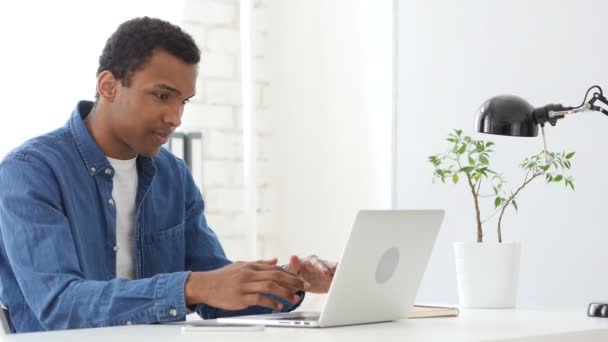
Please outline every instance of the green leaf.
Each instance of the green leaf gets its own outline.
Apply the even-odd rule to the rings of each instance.
[[[557,175],[553,180],[553,181],[558,182],[562,180],[563,178],[563,176],[561,175]]]
[[[575,189],[574,188],[573,182],[571,180],[567,180],[566,182],[568,187],[568,184],[574,192]]]
[[[570,152],[572,153],[568,153],[565,157],[567,159],[568,159],[572,158],[575,154],[575,152]]]
[[[459,139],[453,138],[447,138],[446,140],[450,142],[456,143],[458,140]]]
[[[456,133],[459,137],[462,133],[462,130],[457,130],[459,129],[455,130]]]
[[[483,164],[488,165],[489,163],[488,159],[484,156],[482,154],[479,158],[480,162]]]
[[[466,150],[466,146],[464,143],[458,151],[458,154],[463,154]]]
[[[491,147],[489,146],[495,145],[495,143],[490,141],[491,142],[487,142],[486,145],[486,147]]]
[[[518,206],[515,200],[512,200],[511,202],[516,211],[518,210]]]
[[[496,197],[495,200],[494,205],[495,203],[495,208],[498,208],[500,205],[502,201],[503,200],[499,197]]]
[[[454,174],[452,177],[453,183],[456,184],[458,183],[459,178],[457,174]]]
[[[468,159],[470,165],[475,165],[475,161],[470,155]]]
[[[465,166],[467,167],[463,167],[459,170],[466,173],[467,173],[467,174],[471,172],[474,168],[475,167],[469,166]]]

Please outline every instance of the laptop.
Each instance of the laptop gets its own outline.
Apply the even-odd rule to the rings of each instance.
[[[295,312],[220,318],[216,319],[218,324],[281,326],[310,328],[339,326],[391,321],[407,318],[414,302],[418,288],[427,265],[444,216],[444,210],[363,210],[358,213],[335,274],[322,312]]]

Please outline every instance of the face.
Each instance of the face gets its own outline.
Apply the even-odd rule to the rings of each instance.
[[[133,73],[128,86],[123,86],[120,81],[116,81],[112,84],[113,92],[104,92],[103,74],[99,77],[100,94],[107,103],[107,133],[111,136],[112,150],[115,158],[122,159],[132,158],[137,155],[152,156],[158,153],[162,145],[167,142],[171,133],[180,125],[184,107],[188,101],[195,93],[197,66],[187,63],[165,51],[157,50],[143,67]],[[109,84],[113,76],[109,72]]]

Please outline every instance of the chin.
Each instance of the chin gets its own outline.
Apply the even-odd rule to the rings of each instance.
[[[157,147],[159,148],[152,150],[150,150],[141,151],[137,154],[145,157],[153,157],[159,154],[161,149],[161,147]]]

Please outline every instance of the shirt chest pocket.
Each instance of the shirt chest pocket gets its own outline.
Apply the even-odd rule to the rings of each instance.
[[[143,260],[144,272],[144,276],[151,276],[155,274],[183,271],[185,267],[185,226],[183,222],[178,225],[158,231],[149,233],[143,235],[143,252],[144,256]]]

